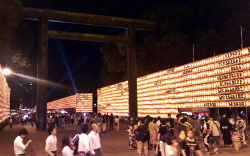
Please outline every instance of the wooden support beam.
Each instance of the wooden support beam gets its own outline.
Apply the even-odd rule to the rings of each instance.
[[[116,36],[101,35],[93,34],[77,33],[73,32],[55,31],[50,31],[52,30],[48,31],[48,36],[49,38],[64,39],[70,40],[85,41],[101,42],[118,43],[126,43],[130,40],[129,39],[128,37]]]
[[[67,23],[73,23],[87,25],[92,25],[108,27],[123,28],[134,27],[135,30],[139,30],[152,31],[155,29],[156,23],[154,22],[141,20],[131,19],[122,18],[109,16],[99,15],[88,14],[82,13],[77,13],[62,11],[49,10],[32,8],[23,8],[23,10],[21,18],[24,19],[40,19],[42,18],[47,19],[50,21],[55,21]]]
[[[138,115],[137,98],[137,67],[136,60],[135,41],[135,29],[133,28],[128,28],[127,31],[127,35],[130,39],[127,45],[127,67],[128,79],[129,97],[129,112],[131,117],[135,120]]]
[[[40,19],[39,21],[38,40],[37,63],[37,78],[40,79],[46,80],[47,79],[48,67],[48,38],[47,34],[48,26],[48,21],[45,19]],[[36,130],[40,131],[42,130],[46,130],[47,126],[47,117],[46,119],[47,113],[47,85],[37,80],[37,93],[36,97],[37,111],[36,126]]]

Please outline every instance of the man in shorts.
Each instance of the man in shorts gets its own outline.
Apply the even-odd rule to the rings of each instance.
[[[217,118],[218,117],[214,116],[211,122],[212,139],[212,143],[214,147],[214,151],[217,155],[218,151],[219,143],[221,131],[220,133],[220,124],[217,120]]]

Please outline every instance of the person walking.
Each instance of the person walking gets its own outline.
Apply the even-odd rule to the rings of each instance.
[[[102,156],[101,144],[99,135],[98,131],[99,133],[99,126],[98,128],[97,124],[92,124],[91,127],[92,130],[91,131],[88,135],[90,147],[90,154],[94,156]]]
[[[28,135],[28,131],[24,128],[25,129],[21,129],[18,134],[18,135],[14,141],[14,151],[16,156],[25,156],[25,151],[32,142],[30,139],[24,146],[23,139]]]
[[[142,156],[143,151],[145,155],[146,156],[148,155],[148,149],[149,133],[148,128],[145,124],[145,120],[144,117],[141,121],[141,125],[137,128],[138,138],[137,149],[138,147],[137,152],[140,155],[138,156]]]
[[[165,148],[165,156],[180,156],[181,152],[180,154],[179,147],[179,143],[176,137],[172,135],[164,135],[163,138],[163,140]]]
[[[171,114],[168,114],[168,120],[170,127],[170,134],[173,135],[174,135],[174,131],[175,125],[174,120],[171,116]]]
[[[12,129],[13,122],[13,118],[12,119],[11,115],[9,119],[10,129]]]
[[[107,112],[106,117],[107,124],[109,124],[109,116]]]
[[[232,144],[231,136],[232,126],[227,117],[226,114],[223,114],[221,119],[220,122],[222,137],[224,142],[224,146],[225,145],[231,146]]]
[[[105,113],[102,117],[102,132],[105,133],[106,131],[107,123],[106,116]]]
[[[234,130],[232,133],[232,137],[231,138],[235,149],[236,153],[238,152],[240,147],[241,147],[241,138],[238,130]]]
[[[101,133],[102,131],[102,120],[101,113],[98,113],[96,119],[96,123],[98,127],[99,131],[98,133]]]
[[[198,141],[199,139],[199,138],[201,135],[201,125],[202,127],[201,120],[199,118],[199,114],[198,113],[194,113],[193,119],[195,120],[195,124],[194,129],[196,129],[196,137]]]
[[[234,129],[238,130],[240,135],[242,139],[242,147],[247,147],[246,136],[246,131],[245,133],[246,128],[246,124],[245,119],[244,121],[242,115],[237,115],[237,119],[235,127],[237,127]]]
[[[128,124],[128,126],[126,130],[127,132],[128,130],[129,142],[129,148],[130,150],[134,150],[136,146],[135,135],[135,131],[133,125],[133,123],[129,123],[131,124]]]
[[[71,118],[71,123],[73,126],[75,119],[75,117],[73,113],[70,118]]]
[[[83,124],[88,124],[86,125],[90,124],[88,122],[89,118],[86,114],[83,118]]]
[[[89,140],[88,135],[87,137],[88,126],[87,124],[83,124],[81,128],[82,132],[79,136],[78,151],[78,156],[85,156],[89,153],[90,149]]]
[[[74,150],[75,147],[71,144],[69,134],[68,136],[67,134],[63,136],[62,143],[62,156],[73,156]]]
[[[63,116],[59,115],[57,121],[58,125],[57,123],[57,127],[58,129],[62,129],[62,117]]]
[[[203,125],[202,126],[201,131],[202,129],[202,135],[204,143],[206,149],[206,153],[207,155],[211,155],[209,147],[210,143],[211,135],[211,130],[210,125],[208,121],[209,121],[209,118],[207,117],[205,117],[204,121],[205,121]]]
[[[166,135],[164,134],[169,134],[170,130],[169,125],[168,127],[167,123],[165,119],[162,119],[161,122],[162,124],[160,128],[159,129],[158,133],[159,147],[161,154],[161,155],[165,155],[165,147],[164,143],[162,139],[162,136]]]
[[[183,119],[180,120],[179,131],[178,129],[179,133],[178,135],[181,140],[184,140],[186,138],[187,134],[186,135],[187,126],[185,124],[185,120]]]
[[[156,145],[157,135],[158,128],[155,122],[157,122],[155,120],[157,119],[150,118],[150,122],[151,121],[149,124],[148,129],[149,127],[150,137],[150,149],[156,149]]]
[[[115,120],[115,130],[118,131],[119,131],[119,119],[118,115],[116,115]]]
[[[63,131],[65,128],[65,116],[61,116],[61,123],[62,121],[61,127]]]
[[[46,141],[45,150],[49,155],[50,156],[57,156],[57,138],[56,136],[57,132],[57,128],[54,126],[50,126],[48,129],[49,136],[47,137]]]
[[[212,138],[212,142],[214,149],[214,153],[216,153],[217,155],[219,146],[219,141],[221,136],[219,135],[221,135],[220,128],[220,124],[217,120],[217,118],[215,115],[212,120],[213,120],[211,123],[211,128]]]
[[[199,156],[203,156],[202,152],[201,151],[197,141],[195,139],[195,129],[191,128],[188,128],[186,132],[187,134],[186,140],[185,138],[182,144],[181,151],[181,152],[183,156],[196,156],[196,153]]]
[[[31,120],[31,126],[34,127],[36,119],[34,118],[36,118],[35,115],[32,115]]]
[[[111,114],[109,118],[110,130],[113,130],[114,122],[114,117],[112,113]]]

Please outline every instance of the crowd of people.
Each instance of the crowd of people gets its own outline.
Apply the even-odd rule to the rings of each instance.
[[[234,147],[235,152],[239,152],[240,148],[247,147],[247,141],[249,138],[246,128],[246,121],[243,115],[239,114],[236,121],[231,117],[229,119],[226,114],[219,115],[215,115],[211,117],[199,117],[198,114],[190,115],[182,114],[178,114],[175,120],[169,113],[167,118],[162,118],[160,117],[154,118],[149,115],[143,118],[134,119],[130,116],[127,120],[128,124],[126,131],[128,131],[129,141],[128,145],[130,150],[134,150],[137,149],[137,154],[140,156],[144,155],[147,156],[150,150],[154,151],[155,155],[160,156],[203,156],[199,143],[203,142],[205,147],[206,155],[219,154],[219,147]],[[89,155],[96,156],[101,156],[102,154],[100,139],[99,133],[106,133],[107,127],[109,124],[111,130],[119,131],[120,119],[118,116],[97,113],[99,114],[87,115],[78,114],[64,115],[58,114],[48,115],[48,131],[49,135],[46,141],[45,151],[51,156],[74,156],[72,155],[85,156]],[[74,124],[75,122],[80,126],[82,133],[77,135],[72,139],[69,134],[64,135],[62,139],[62,147],[57,150],[57,130],[60,129],[64,130],[66,124]],[[32,141],[28,141],[27,144],[23,144],[23,139],[28,133],[26,129],[22,129],[14,142],[14,150],[16,155],[25,155],[25,150]],[[88,133],[89,126],[92,130]]]
[[[107,125],[110,125],[110,130],[114,130],[119,131],[120,120],[118,116],[115,116],[111,113],[110,115],[106,114],[102,115],[100,113],[91,115],[91,114],[88,115],[80,113],[78,114],[65,115],[59,114],[55,114],[51,115],[51,114],[47,116],[48,127],[48,131],[49,135],[46,140],[45,151],[50,156],[71,156],[75,155],[82,156],[86,156],[90,155],[93,156],[102,156],[101,144],[100,140],[99,133],[105,133]],[[57,133],[58,129],[64,130],[66,124],[73,124],[77,121],[77,125],[81,127],[82,134],[76,134],[74,138],[72,139],[69,134],[64,135],[62,139],[62,145],[61,149],[57,150]],[[28,131],[26,129],[22,129],[19,133],[17,137],[14,141],[14,149],[15,155],[21,156],[25,155],[25,150],[29,145],[33,141],[29,140],[25,145],[22,140],[28,135]],[[91,127],[91,131],[87,134],[89,127]],[[15,117],[10,117],[11,120]]]
[[[59,129],[60,129],[64,130],[66,126],[72,125],[75,123],[79,126],[83,124],[88,124],[96,123],[98,126],[101,132],[105,133],[108,125],[110,126],[110,130],[114,130],[119,131],[119,127],[120,119],[117,115],[115,117],[111,112],[110,116],[109,114],[105,114],[101,115],[100,113],[96,114],[92,113],[91,114],[83,113],[62,114],[58,113],[55,113],[53,114],[48,114],[47,117],[47,121],[48,127],[52,125],[53,125]],[[33,128],[36,122],[36,115],[34,114],[27,115],[23,114],[19,114],[17,115],[13,115],[9,117],[9,125],[11,129],[13,125],[13,123],[19,123],[17,124],[21,126],[30,124]]]
[[[191,115],[179,114],[177,116],[177,120],[174,120],[169,113],[168,118],[163,119],[162,117],[154,118],[147,116],[143,118],[134,120],[130,117],[129,122],[127,129],[129,137],[129,149],[132,150],[137,149],[137,153],[141,156],[143,155],[147,156],[149,150],[155,150],[155,154],[158,156],[193,156],[197,155],[199,156],[203,155],[200,149],[199,142],[203,142],[205,147],[206,155],[219,154],[219,147],[234,147],[236,153],[238,153],[241,147],[247,147],[247,141],[249,138],[248,134],[246,130],[246,121],[243,114],[238,114],[236,122],[232,117],[228,118],[226,114],[219,115],[215,115],[211,117],[205,117],[199,118],[198,114]]]
[[[28,115],[24,114],[18,114],[14,115],[11,115],[9,118],[9,125],[11,129],[13,125],[13,123],[17,123],[20,125],[18,126],[27,125],[29,122],[33,128],[34,127],[36,120],[36,116],[33,114]]]

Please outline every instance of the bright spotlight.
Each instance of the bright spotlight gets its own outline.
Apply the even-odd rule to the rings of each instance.
[[[2,70],[2,71],[4,75],[9,75],[13,72],[9,69],[7,68],[5,69]]]

